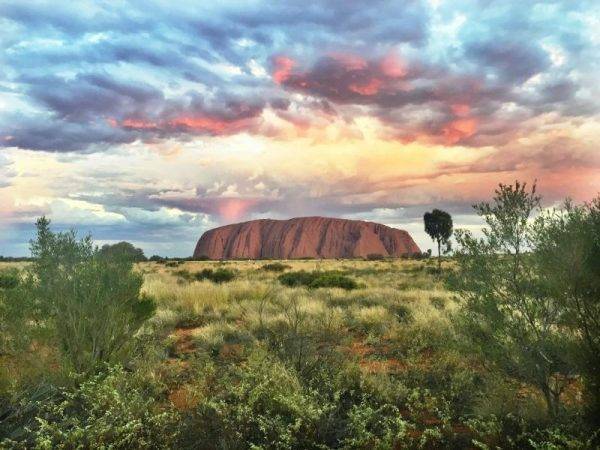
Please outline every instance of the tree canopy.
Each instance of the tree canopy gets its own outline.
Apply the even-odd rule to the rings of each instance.
[[[440,258],[441,254],[441,248],[442,244],[446,245],[446,249],[450,247],[450,243],[449,240],[453,231],[453,222],[449,213],[435,208],[432,212],[426,212],[424,215],[424,224],[426,233],[438,244],[438,267],[440,267],[441,262]]]
[[[115,244],[104,244],[100,250],[100,256],[107,256],[112,258],[123,259],[135,262],[139,262],[147,260],[142,249],[136,247],[128,242],[123,241]]]

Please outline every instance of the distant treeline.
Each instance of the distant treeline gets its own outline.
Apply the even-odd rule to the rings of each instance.
[[[157,255],[152,255],[150,258],[146,257],[142,249],[136,247],[128,242],[125,241],[114,244],[106,244],[101,247],[99,251],[100,255],[118,257],[137,262],[143,262],[147,261],[158,262],[179,261],[183,262],[188,261],[210,261],[211,259],[207,256],[203,255],[195,257],[194,256],[186,257],[169,257]],[[394,257],[385,256],[381,254],[369,254],[364,258],[355,258],[358,259],[364,259],[373,261],[399,259],[422,259],[431,257],[431,249],[426,252],[416,253],[402,256],[398,258]],[[0,255],[0,262],[31,262],[36,258],[30,257],[13,257]],[[319,258],[309,257],[290,258],[290,259],[301,260],[314,260]],[[276,260],[279,258],[260,258],[256,260],[265,261]],[[232,261],[245,261],[249,258],[231,258]],[[339,260],[353,258],[335,258]]]
[[[206,256],[192,257],[169,257],[157,255],[153,255],[148,258],[142,253],[140,254],[131,254],[131,259],[137,262],[149,261],[156,262],[181,261],[210,261],[211,259]],[[397,259],[422,259],[431,257],[431,251],[408,255],[404,255],[398,258],[386,256],[378,254],[369,254],[364,259],[373,261]],[[0,262],[31,262],[36,258],[30,257],[20,257],[4,256],[0,255]],[[318,259],[313,257],[303,257],[299,258],[291,258],[297,260],[313,260]],[[276,258],[261,258],[256,260],[264,261],[279,260]],[[246,261],[248,258],[232,258],[231,261]],[[101,251],[108,247],[113,247],[106,245],[102,247]]]
[[[431,249],[425,252],[403,255],[399,257],[394,257],[377,254],[369,254],[363,258],[359,257],[353,258],[330,258],[335,260],[358,259],[363,259],[373,261],[384,260],[407,259],[423,259],[431,257]],[[154,255],[146,260],[155,262],[178,261],[209,261],[212,259],[207,256],[189,257],[163,257],[158,255]],[[303,257],[297,257],[295,258],[252,258],[253,259],[259,261],[274,261],[283,259],[296,260],[300,261],[305,260],[329,259],[327,258]],[[248,261],[250,258],[228,258],[229,261]]]
[[[0,255],[0,262],[28,262],[33,260],[33,258],[31,257],[18,257],[4,256]]]

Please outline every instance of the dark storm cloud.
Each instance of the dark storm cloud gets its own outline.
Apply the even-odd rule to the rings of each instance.
[[[473,43],[468,45],[466,51],[467,57],[473,60],[481,67],[484,72],[490,70],[494,73],[500,76],[501,80],[506,83],[521,83],[527,80],[533,76],[548,69],[551,63],[549,58],[546,52],[536,44],[529,43],[518,40],[491,40],[493,41]]]
[[[70,122],[62,120],[55,120],[42,117],[34,117],[20,118],[12,123],[9,117],[1,133],[6,133],[4,141],[0,141],[0,146],[37,150],[75,152],[86,152],[105,149],[112,145],[133,142],[136,138],[135,134],[113,129],[101,121],[93,123]]]
[[[83,122],[88,122],[99,117],[121,117],[137,113],[146,109],[154,109],[161,106],[164,101],[164,97],[161,91],[143,83],[125,82],[120,82],[104,74],[94,73],[90,74],[79,74],[75,78],[68,80],[52,75],[41,77],[25,77],[21,79],[26,88],[29,97],[47,107],[56,117],[70,121]]]

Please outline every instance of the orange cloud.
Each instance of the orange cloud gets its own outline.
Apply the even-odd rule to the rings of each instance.
[[[224,134],[233,133],[251,125],[252,117],[247,118],[225,119],[203,115],[182,115],[169,120],[158,122],[135,118],[127,118],[119,121],[111,117],[106,121],[113,127],[121,127],[136,130],[146,130],[163,131],[183,128],[194,131],[202,131],[214,134]]]
[[[448,144],[454,144],[473,135],[477,130],[478,120],[473,118],[467,119],[459,119],[449,122],[442,130],[445,142]]]
[[[235,122],[229,122],[209,117],[196,117],[182,116],[169,121],[168,124],[173,127],[179,127],[183,126],[192,129],[209,131],[215,133],[223,133],[229,128],[235,125]]]

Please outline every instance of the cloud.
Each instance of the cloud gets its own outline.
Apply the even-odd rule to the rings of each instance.
[[[18,175],[12,166],[13,164],[9,158],[1,154],[0,155],[0,189],[11,185],[10,179]]]
[[[550,67],[550,57],[537,43],[525,42],[513,40],[491,40],[484,42],[476,42],[468,44],[466,50],[467,57],[479,64],[483,72],[489,71],[493,74],[498,76],[503,82],[510,83],[521,83],[526,81],[533,76],[546,70]]]
[[[358,113],[379,119],[383,135],[391,139],[472,146],[500,145],[528,131],[520,129],[521,117],[514,119],[501,114],[507,104],[516,104],[529,119],[554,109],[566,117],[597,114],[597,107],[583,93],[586,81],[573,77],[573,67],[589,65],[592,48],[582,14],[588,12],[587,3],[556,2],[545,8],[533,2],[527,5],[487,3],[478,6],[480,15],[475,17],[471,3],[459,1],[432,7],[426,0],[406,2],[378,1],[368,7],[341,1],[327,2],[289,1],[263,7],[253,4],[203,5],[192,10],[184,4],[176,6],[160,1],[145,3],[130,1],[116,10],[94,2],[81,2],[76,9],[44,2],[10,3],[4,7],[5,22],[22,38],[5,38],[3,81],[33,112],[0,116],[0,126],[13,141],[0,140],[0,145],[39,150],[66,151],[100,151],[118,143],[175,139],[184,140],[197,136],[251,133],[283,138],[314,134],[314,130],[334,124],[342,113],[349,130],[335,134],[340,137],[356,134],[351,125]],[[322,101],[337,113],[313,118]],[[263,119],[266,114],[288,123],[279,125]],[[271,68],[271,80],[255,68]],[[299,98],[295,93],[309,95],[314,101]]]
[[[472,225],[469,204],[490,195],[496,182],[539,178],[544,191],[552,201],[570,194],[583,201],[596,193],[600,131],[598,14],[593,1],[472,1],[432,2],[424,0],[359,2],[296,0],[280,2],[179,2],[130,0],[113,4],[85,0],[77,3],[34,1],[3,3],[0,67],[0,249],[20,249],[30,236],[32,219],[45,211],[56,216],[57,226],[81,225],[103,240],[124,239],[140,242],[151,252],[189,254],[198,235],[209,226],[251,218],[320,215],[366,218],[409,227],[417,234],[423,210],[433,207],[447,208]]]

